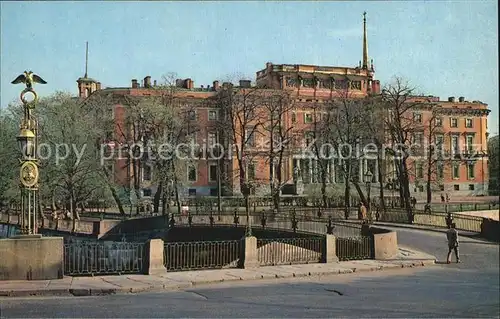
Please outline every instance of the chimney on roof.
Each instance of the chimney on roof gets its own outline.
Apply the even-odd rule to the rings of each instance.
[[[465,98],[463,97],[459,97],[459,102],[464,102],[465,100]]]
[[[250,88],[251,86],[251,81],[249,80],[240,80],[239,83],[241,88]]]
[[[144,81],[144,87],[149,88],[151,87],[151,76],[146,76],[143,81]]]
[[[132,79],[132,88],[138,88],[138,80],[136,79]]]
[[[455,97],[449,97],[448,100],[448,102],[455,102]]]
[[[219,81],[215,80],[217,81],[213,81],[213,89],[214,91],[218,91],[219,89]]]

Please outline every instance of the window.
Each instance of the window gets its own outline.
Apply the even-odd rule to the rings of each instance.
[[[455,179],[459,179],[459,164],[457,163],[453,163],[452,166],[452,178]]]
[[[469,190],[473,191],[475,187],[474,188],[474,184],[469,184]]]
[[[216,110],[209,110],[208,113],[208,119],[211,121],[213,121],[217,120],[218,116],[216,115],[218,115]]]
[[[468,128],[472,128],[473,126],[473,119],[469,118],[466,118],[465,121],[465,127]]]
[[[188,165],[188,181],[191,182],[196,182],[197,180],[197,171],[196,166],[192,165]]]
[[[143,181],[151,181],[151,179],[152,171],[151,166],[146,164],[146,165],[143,166]]]
[[[466,138],[466,145],[467,153],[471,154],[473,151],[473,145],[474,135],[467,135]]]
[[[444,136],[441,134],[435,136],[435,143],[436,151],[438,152],[442,152],[443,148],[444,140]]]
[[[209,147],[211,147],[218,143],[217,138],[217,133],[213,132],[209,132],[208,134],[207,143]]]
[[[246,145],[252,147],[256,146],[255,145],[255,129],[254,128],[246,130],[246,135],[245,133],[246,141]]]
[[[297,119],[296,117],[296,113],[294,112],[292,112],[291,117],[291,119],[292,123],[296,123]]]
[[[307,132],[306,132],[304,136],[305,140],[305,145],[308,146],[312,144],[314,140],[314,132],[309,131]]]
[[[196,111],[192,110],[188,113],[189,120],[196,120]]]
[[[145,197],[150,197],[152,196],[152,192],[151,189],[147,188],[149,189],[144,189],[142,190],[144,198]]]
[[[247,172],[249,181],[250,180],[255,180],[256,174],[256,168],[254,163],[249,163],[247,167]]]
[[[198,133],[194,132],[190,134],[189,133],[188,138],[189,144],[197,144],[197,134]]]
[[[420,113],[413,113],[413,120],[418,123],[421,123],[422,121],[422,114]]]
[[[216,188],[211,188],[210,191],[210,196],[217,196],[218,194],[218,189]]]
[[[450,127],[454,128],[458,127],[458,122],[457,118],[450,118]]]
[[[424,176],[423,171],[423,167],[422,163],[417,163],[416,166],[416,174],[417,178],[423,178]]]
[[[313,121],[313,117],[311,113],[304,113],[304,123],[312,123]]]
[[[423,133],[419,132],[413,134],[413,140],[415,144],[417,144],[422,145],[423,143]]]
[[[444,177],[444,166],[443,162],[437,162],[437,176],[439,179],[443,179]]]
[[[439,187],[440,191],[444,191],[445,189],[444,185],[442,184],[440,184]]]
[[[217,181],[217,164],[210,164],[209,167],[209,180],[210,182],[214,182]]]
[[[439,117],[435,118],[435,126],[438,127],[442,127],[443,123],[443,121],[442,117]]]
[[[475,178],[475,171],[474,173],[475,167],[475,163],[473,162],[469,162],[467,165],[467,175],[469,180],[471,180]]]
[[[454,189],[455,191],[459,191],[460,189],[459,185],[458,184],[454,184]]]
[[[420,192],[424,192],[424,186],[423,185],[419,185],[418,187],[418,191]]]
[[[190,188],[189,190],[188,188],[188,195],[191,196],[196,196],[196,189],[194,189]]]
[[[458,154],[459,152],[459,136],[457,135],[452,135],[451,140],[451,148],[452,154]]]

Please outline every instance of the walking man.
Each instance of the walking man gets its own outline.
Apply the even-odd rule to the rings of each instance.
[[[451,257],[452,251],[454,251],[457,263],[460,263],[459,252],[459,248],[458,231],[455,229],[456,225],[455,223],[451,223],[450,229],[446,232],[448,242],[448,246],[449,250],[447,256],[447,263],[450,264],[451,262]]]

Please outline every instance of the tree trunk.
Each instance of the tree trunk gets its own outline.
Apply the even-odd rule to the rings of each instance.
[[[433,159],[432,158],[433,154],[432,147],[429,151],[428,159],[427,164],[427,172],[426,191],[426,203],[429,204],[431,203],[432,199],[432,191],[431,187],[432,177],[432,163]]]
[[[160,181],[159,183],[153,199],[153,211],[156,215],[158,213],[159,209],[159,204],[163,191],[163,181]]]
[[[381,212],[385,212],[386,210],[385,198],[384,189],[383,170],[385,170],[385,162],[381,159],[380,152],[377,154],[378,168],[378,175],[379,187],[380,207]]]
[[[37,200],[38,210],[39,218],[41,222],[41,228],[44,228],[44,218],[43,207],[41,197],[42,196],[38,196],[38,202]],[[38,228],[38,225],[34,226]]]
[[[167,201],[169,201],[169,199],[167,199],[167,191],[169,191],[168,187],[164,186],[166,187],[163,187],[162,198],[162,214],[163,216],[167,215],[169,207],[169,205]]]
[[[124,216],[125,214],[125,212],[122,203],[114,186],[109,180],[110,180],[110,176],[105,167],[103,165],[102,169],[104,174],[106,178],[106,181],[108,188],[110,191],[115,202],[118,207],[120,215]]]
[[[322,173],[321,171],[321,190],[323,206],[325,208],[327,208],[328,204],[328,198],[326,192],[326,171],[326,167],[323,167],[323,163],[321,166]]]
[[[350,184],[349,180],[350,176],[346,176],[345,181],[344,203],[345,209],[345,216],[349,216],[350,212],[350,189]],[[349,175],[351,174],[346,174]]]

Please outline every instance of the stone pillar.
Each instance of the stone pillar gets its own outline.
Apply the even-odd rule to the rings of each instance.
[[[146,242],[145,249],[145,257],[143,269],[144,274],[152,275],[165,273],[167,271],[164,265],[164,241],[161,239],[151,239]]]
[[[322,262],[325,263],[335,263],[339,262],[339,260],[336,254],[336,238],[335,236],[330,234],[326,234],[325,236],[324,245],[322,253]]]
[[[33,235],[22,235],[0,240],[0,280],[50,280],[63,278],[64,264],[64,241],[63,237],[43,237],[39,234]]]
[[[242,246],[239,263],[239,268],[243,268],[246,269],[251,268],[255,268],[259,267],[259,263],[257,249],[257,238],[253,236],[248,237],[244,237],[242,240]]]

